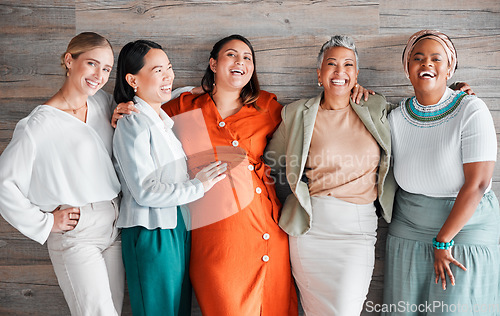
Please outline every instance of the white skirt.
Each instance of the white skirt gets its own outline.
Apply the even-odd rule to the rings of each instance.
[[[289,237],[291,262],[293,275],[300,292],[300,299],[306,315],[313,316],[352,316],[360,314],[368,291],[374,267],[377,220],[374,203],[359,205],[343,201],[333,197],[312,197],[312,227],[308,233],[299,237]]]

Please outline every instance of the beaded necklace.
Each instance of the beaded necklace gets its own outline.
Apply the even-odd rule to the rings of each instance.
[[[446,99],[434,105],[424,106],[418,103],[416,97],[404,99],[401,103],[403,117],[411,124],[423,128],[437,126],[447,121],[452,118],[457,114],[461,104],[461,101],[468,95],[462,91],[451,95]]]

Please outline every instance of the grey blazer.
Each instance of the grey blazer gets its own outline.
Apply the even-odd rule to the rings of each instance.
[[[292,194],[288,195],[282,209],[279,224],[282,229],[292,236],[299,236],[308,232],[312,222],[312,208],[308,185],[305,178],[304,170],[308,155],[315,122],[322,94],[309,100],[300,100],[286,106],[282,109],[282,121],[266,149],[264,159],[271,168],[276,180],[277,190],[280,194],[280,186],[287,183]],[[381,214],[388,223],[391,219],[393,202],[397,186],[390,166],[391,150],[391,142],[390,127],[387,118],[387,112],[391,107],[381,95],[370,96],[368,102],[361,101],[359,105],[351,101],[351,106],[379,145],[381,149],[380,165],[378,171],[378,197],[376,205]]]

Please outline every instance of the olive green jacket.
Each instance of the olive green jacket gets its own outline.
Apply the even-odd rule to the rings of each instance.
[[[300,100],[286,106],[282,109],[282,121],[268,145],[264,157],[265,161],[271,168],[276,181],[276,185],[279,197],[284,187],[293,193],[287,196],[280,215],[279,226],[291,236],[299,236],[308,232],[312,222],[312,211],[310,194],[304,170],[307,159],[316,118],[322,94],[316,97],[308,100]],[[377,209],[388,223],[391,219],[394,196],[397,187],[390,164],[391,154],[391,142],[390,127],[387,118],[387,114],[391,107],[382,95],[372,95],[367,102],[361,101],[359,105],[351,101],[351,106],[379,145],[381,150],[377,189],[378,189]]]

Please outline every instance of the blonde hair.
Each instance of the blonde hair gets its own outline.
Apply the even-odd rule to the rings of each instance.
[[[83,53],[87,52],[95,48],[108,47],[113,50],[111,45],[109,41],[104,37],[96,33],[92,32],[82,32],[71,39],[69,43],[65,52],[61,56],[61,66],[65,69],[66,74],[68,70],[65,63],[65,55],[69,52],[74,59],[79,57]]]

